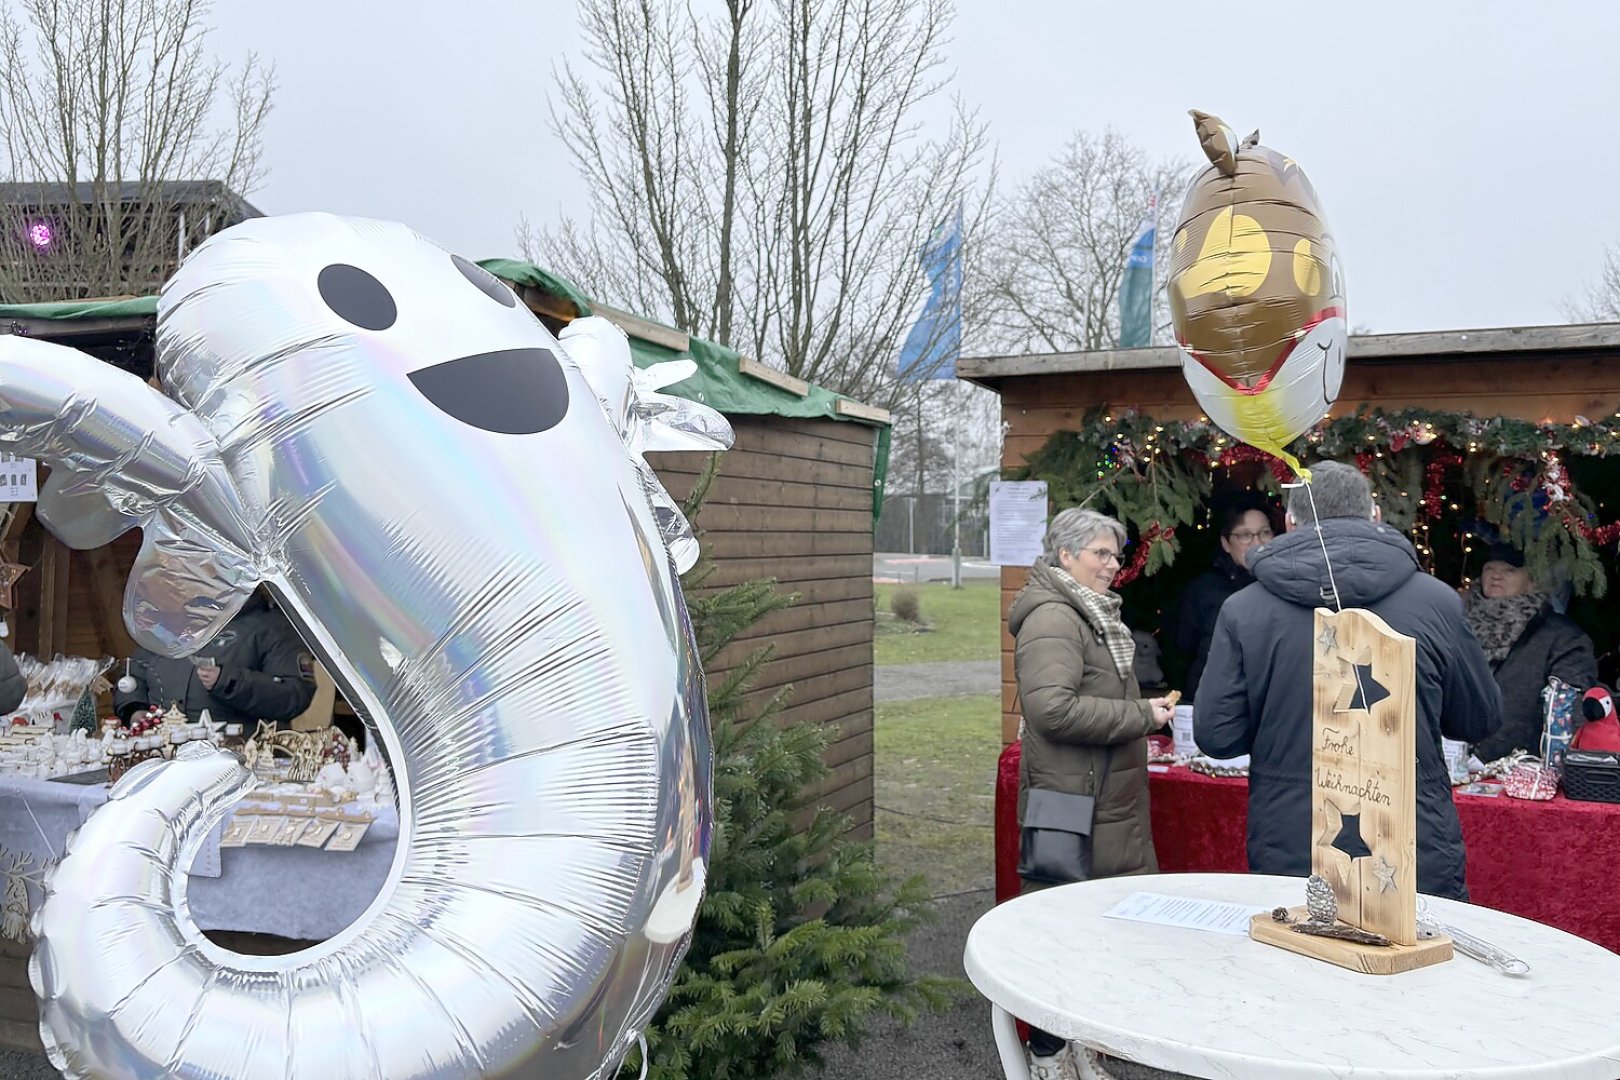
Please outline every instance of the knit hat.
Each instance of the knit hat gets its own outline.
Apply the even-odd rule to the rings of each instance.
[[[1504,543],[1492,543],[1486,550],[1484,563],[1501,562],[1516,568],[1522,568],[1525,564],[1524,556],[1519,550],[1510,544]]]

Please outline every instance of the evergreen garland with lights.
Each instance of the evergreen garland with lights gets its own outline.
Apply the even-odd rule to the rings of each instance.
[[[1598,551],[1620,539],[1620,521],[1601,523],[1598,506],[1570,478],[1569,460],[1620,457],[1620,411],[1597,422],[1580,416],[1570,425],[1415,409],[1388,410],[1362,408],[1352,415],[1325,419],[1289,449],[1303,460],[1333,459],[1354,463],[1368,476],[1387,522],[1409,535],[1431,569],[1436,555],[1434,536],[1454,537],[1467,555],[1476,532],[1491,533],[1521,549],[1530,571],[1539,578],[1562,566],[1578,595],[1603,596],[1608,586]],[[1052,506],[1091,506],[1123,521],[1139,544],[1120,582],[1170,566],[1180,548],[1177,531],[1192,526],[1212,492],[1214,471],[1247,462],[1264,462],[1261,485],[1274,493],[1293,476],[1283,461],[1231,438],[1208,421],[1159,421],[1133,410],[1097,408],[1087,413],[1079,430],[1058,431],[1028,459],[1018,478],[1046,480]]]

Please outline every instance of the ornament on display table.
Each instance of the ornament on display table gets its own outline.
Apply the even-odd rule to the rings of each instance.
[[[1255,915],[1249,931],[1253,939],[1368,974],[1392,974],[1452,959],[1452,940],[1445,934],[1420,935],[1417,919],[1416,867],[1416,641],[1395,632],[1375,614],[1358,608],[1335,612],[1317,608],[1314,624],[1311,861],[1305,908]]]
[[[0,562],[0,607],[10,609],[15,607],[13,589],[18,580],[26,573],[29,567],[23,564]]]
[[[1192,110],[1196,130],[1210,165],[1197,175],[1189,188],[1173,236],[1168,295],[1184,376],[1205,414],[1230,436],[1279,457],[1304,478],[1305,472],[1286,447],[1311,428],[1338,398],[1344,371],[1347,330],[1343,279],[1334,242],[1313,185],[1295,160],[1260,144],[1258,131],[1241,141],[1218,117]]]
[[[125,620],[136,642],[164,656],[187,656],[212,638],[263,584],[349,699],[363,702],[398,781],[401,838],[387,885],[362,918],[310,958],[238,956],[207,941],[170,890],[212,830],[257,781],[235,756],[188,738],[171,760],[133,765],[78,831],[34,917],[38,943],[30,966],[47,1054],[69,1076],[166,1074],[244,1079],[376,1075],[392,1079],[613,1076],[664,1000],[688,946],[705,886],[712,822],[712,753],[699,652],[678,577],[697,557],[691,526],[642,458],[643,451],[722,451],[732,442],[728,422],[706,406],[659,392],[692,370],[680,362],[635,371],[625,334],[600,318],[576,319],[559,340],[494,276],[399,224],[305,214],[251,219],[214,235],[193,251],[159,296],[156,360],[162,391],[84,353],[24,337],[0,337],[0,442],[52,466],[36,513],[71,548],[95,548],[138,526],[144,534],[126,595]],[[328,849],[359,839],[352,825]]]

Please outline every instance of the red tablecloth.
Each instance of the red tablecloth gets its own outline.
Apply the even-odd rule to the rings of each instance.
[[[1550,802],[1533,802],[1505,797],[1455,796],[1467,851],[1467,880],[1472,902],[1559,928],[1620,953],[1620,805],[1570,801],[1560,794]],[[1162,872],[1246,872],[1247,780],[1213,778],[1174,766],[1164,773],[1153,773],[1150,786],[1154,843]],[[1005,749],[999,761],[995,806],[996,888],[998,902],[1017,894],[1017,793],[1020,747],[1016,742]]]

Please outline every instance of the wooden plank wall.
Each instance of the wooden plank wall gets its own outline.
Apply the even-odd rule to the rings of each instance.
[[[793,692],[781,722],[805,721],[836,726],[839,732],[825,759],[832,771],[819,793],[821,803],[851,815],[853,836],[871,838],[873,807],[873,701],[872,474],[875,430],[865,425],[838,421],[734,416],[735,446],[722,457],[718,473],[696,522],[716,571],[706,585],[721,588],[764,577],[775,578],[783,591],[800,593],[799,603],[766,617],[722,652],[707,674],[719,679],[758,646],[774,642],[775,654],[755,677],[756,694],[762,698],[791,683]],[[684,500],[707,461],[707,454],[650,454],[656,472],[677,500]]]
[[[1620,411],[1620,352],[1585,350],[1577,354],[1501,354],[1490,357],[1412,359],[1395,362],[1365,361],[1349,365],[1335,415],[1353,413],[1361,404],[1393,408],[1412,407],[1568,423],[1580,414],[1593,419]],[[1099,406],[1129,407],[1166,419],[1196,419],[1201,412],[1178,369],[1018,376],[999,381],[1005,429],[1003,469],[1019,468],[1056,431],[1076,428],[1090,409]],[[1015,740],[1019,718],[1013,665],[1013,642],[1005,627],[1005,609],[1028,576],[1025,568],[1002,568],[1002,742]]]

